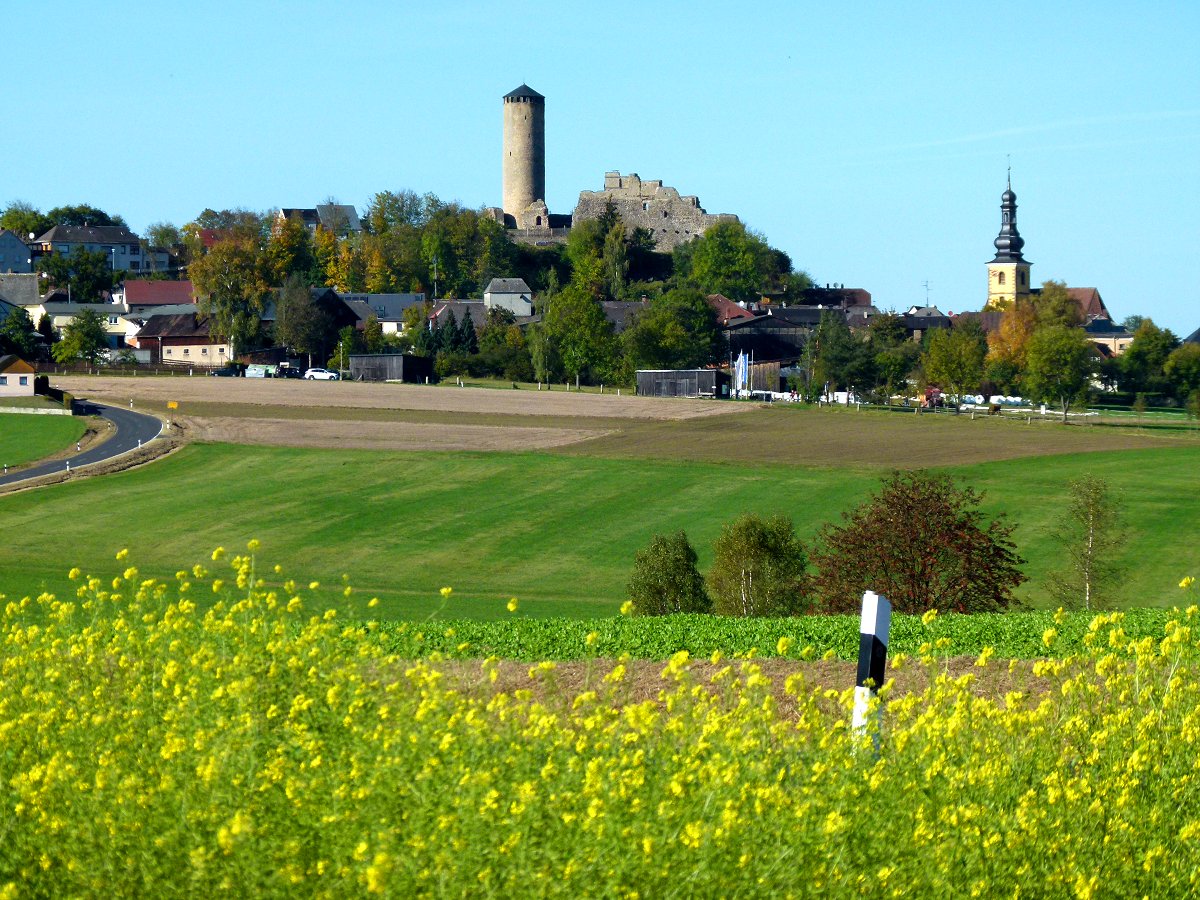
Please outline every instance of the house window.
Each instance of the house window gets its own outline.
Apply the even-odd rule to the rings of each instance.
[[[1021,286],[1025,285],[1026,276],[1024,272],[1019,272],[1019,282]]]
[[[8,380],[7,376],[0,375],[0,386],[5,386],[8,384]]]
[[[1005,273],[1000,271],[997,275],[997,280],[999,285],[1005,285]]]
[[[28,376],[19,376],[19,386],[28,386]]]
[[[649,211],[650,205],[649,201],[643,201],[642,205],[643,211]]]
[[[173,349],[171,348],[167,348],[165,352],[167,356],[168,355],[173,355]]]
[[[108,317],[108,325],[118,325],[118,317],[114,315]]]
[[[140,245],[133,244],[129,246],[129,255],[139,255],[140,251]]]
[[[218,350],[219,354],[223,355],[224,353],[225,355],[225,348],[221,346]]]
[[[208,349],[206,348],[202,348],[202,355],[207,355],[208,353]]]
[[[186,356],[190,355],[190,351],[188,348],[184,348],[183,351],[183,355]]]

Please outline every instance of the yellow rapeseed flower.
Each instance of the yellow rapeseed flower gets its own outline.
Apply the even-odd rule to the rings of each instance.
[[[1191,587],[1195,580],[1192,576],[1187,576],[1180,581],[1179,586],[1182,589],[1186,589]]]
[[[260,541],[257,539],[251,539],[247,544],[248,551],[252,553],[256,552],[260,549],[261,545]]]
[[[508,601],[506,609],[511,613],[515,613],[518,608],[518,600],[515,596]]]
[[[937,609],[936,608],[926,611],[922,616],[922,622],[925,626],[929,626],[935,619],[938,613]]]
[[[115,557],[117,561],[123,561],[128,558],[129,552],[128,548],[118,551]]]
[[[443,599],[449,599],[453,591],[453,587],[445,586],[440,589],[440,594]]]
[[[628,600],[621,605],[619,612],[623,616],[629,616],[632,614],[634,605],[632,601]]]
[[[367,605],[370,609],[378,606],[379,600],[376,596],[370,599]]]
[[[224,556],[226,552],[224,548],[219,546],[211,553],[211,560],[214,562],[221,560]]]
[[[782,656],[786,655],[792,643],[792,638],[785,636],[779,638],[776,648],[777,655]]]

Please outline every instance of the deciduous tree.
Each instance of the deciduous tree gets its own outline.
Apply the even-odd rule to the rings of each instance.
[[[977,388],[983,376],[986,347],[986,339],[976,322],[967,325],[946,329],[936,329],[930,337],[927,349],[922,358],[925,376],[928,380],[953,393],[960,403],[963,393]]]
[[[259,336],[269,293],[269,286],[262,270],[260,255],[257,246],[248,238],[234,238],[216,243],[209,252],[191,264],[189,272],[197,293],[199,311],[209,319],[214,336],[229,340],[234,358]]]
[[[110,255],[102,251],[90,251],[79,245],[68,255],[52,254],[41,257],[37,265],[38,271],[45,272],[54,288],[69,288],[69,296],[74,302],[101,302],[103,292],[111,291],[119,274],[113,272]]]
[[[300,275],[292,275],[285,281],[276,298],[276,314],[274,329],[276,342],[282,344],[297,353],[307,354],[311,365],[312,357],[325,358],[333,341],[333,320],[314,300],[312,291]]]
[[[692,242],[687,254],[688,270],[681,275],[705,293],[720,293],[731,299],[746,301],[757,299],[776,269],[778,263],[766,241],[737,222],[722,222],[710,228]]]
[[[958,488],[948,475],[916,471],[895,473],[884,479],[881,491],[859,507],[843,515],[843,525],[827,524],[811,557],[816,570],[814,588],[817,606],[826,613],[856,613],[864,591],[871,590],[886,596],[898,613],[920,613],[932,609],[962,612],[1002,611],[1013,602],[1012,592],[1025,580],[1011,537],[1013,528],[999,518],[987,522],[979,508],[982,497],[968,487]]]
[[[697,568],[697,555],[683,530],[671,535],[656,534],[647,546],[637,552],[627,592],[637,615],[666,615],[676,613],[707,613],[712,611],[712,603],[705,588],[704,580]]]
[[[0,215],[0,229],[6,229],[14,232],[23,240],[28,240],[30,235],[36,237],[41,235],[52,227],[55,223],[28,202],[20,200],[13,200]]]
[[[1051,576],[1049,584],[1050,594],[1065,608],[1099,609],[1110,604],[1121,570],[1117,552],[1124,538],[1118,501],[1105,481],[1090,474],[1086,474],[1069,482],[1070,499],[1054,533],[1061,548],[1062,568]]]
[[[1195,391],[1200,389],[1200,344],[1186,342],[1172,351],[1163,365],[1163,371],[1177,397],[1187,397]]]
[[[722,337],[712,308],[699,290],[686,288],[672,290],[650,301],[647,308],[639,313],[633,323],[620,335],[624,351],[634,369],[678,369],[704,366],[723,357]]]
[[[1085,333],[1077,327],[1062,325],[1053,325],[1037,330],[1029,342],[1024,382],[1028,395],[1038,401],[1056,403],[1060,406],[1065,424],[1070,406],[1085,396],[1093,366],[1092,359],[1093,355],[1092,346]]]
[[[33,321],[27,310],[22,307],[13,307],[0,325],[0,355],[13,353],[27,360],[32,358],[38,343]]]
[[[613,365],[614,343],[611,323],[607,319],[599,302],[578,285],[572,284],[555,296],[550,302],[543,324],[545,335],[552,343],[566,373],[577,381],[588,380],[607,371]]]
[[[109,346],[102,318],[96,310],[90,307],[83,307],[64,328],[62,340],[55,345],[52,352],[55,360],[61,363],[82,359],[94,366]]]
[[[791,519],[781,515],[765,518],[747,512],[725,526],[714,545],[714,560],[707,580],[716,614],[736,616],[789,616],[806,612],[808,605],[805,571],[807,562],[803,545],[795,536]]]

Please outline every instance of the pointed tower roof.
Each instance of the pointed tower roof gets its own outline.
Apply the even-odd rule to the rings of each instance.
[[[544,96],[523,83],[519,87],[506,94],[502,99],[506,100],[523,99],[545,100]]]
[[[1024,240],[1019,234],[1016,223],[1016,194],[1011,190],[1011,177],[1005,191],[1002,195],[1001,209],[1002,213],[1002,223],[1000,231],[994,242],[997,252],[992,262],[1012,262],[1027,263],[1022,254]]]

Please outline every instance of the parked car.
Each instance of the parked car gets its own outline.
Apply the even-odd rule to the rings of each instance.
[[[281,378],[301,379],[305,377],[305,373],[298,368],[281,364],[276,371],[276,377]]]
[[[307,369],[303,377],[308,380],[339,380],[340,377],[338,373],[323,368],[316,367]]]
[[[236,365],[229,365],[213,370],[208,375],[216,377],[241,377],[243,373],[241,367]]]

